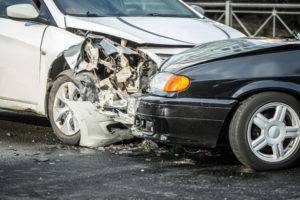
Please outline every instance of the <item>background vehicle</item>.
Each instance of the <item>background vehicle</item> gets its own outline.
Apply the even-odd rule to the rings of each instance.
[[[172,57],[162,66],[161,71],[152,79],[149,96],[141,98],[137,113],[136,126],[139,136],[165,142],[184,145],[214,148],[229,137],[231,147],[236,156],[243,164],[258,170],[280,169],[293,165],[300,156],[300,103],[299,99],[300,91],[300,42],[262,39],[249,39],[245,38],[214,42],[204,44]]]
[[[73,74],[69,71],[70,67],[63,56],[63,51],[84,41],[84,36],[89,32],[108,38],[123,46],[128,46],[146,54],[158,63],[168,56],[200,43],[213,40],[242,36],[241,33],[230,28],[206,19],[182,2],[173,0],[155,1],[86,0],[33,0],[0,0],[0,95],[0,107],[5,109],[29,111],[49,117],[56,135],[64,142],[70,144],[77,144],[80,137],[80,131],[77,125],[77,121],[70,110],[64,103],[68,100],[74,101],[80,99],[80,92]]]

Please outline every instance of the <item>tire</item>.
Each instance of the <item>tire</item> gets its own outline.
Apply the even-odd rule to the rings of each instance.
[[[54,104],[58,101],[56,97],[56,96],[60,89],[60,88],[66,84],[72,83],[73,84],[78,88],[79,88],[78,84],[73,77],[73,73],[69,71],[65,71],[56,79],[51,89],[48,100],[48,117],[52,126],[54,133],[63,143],[71,145],[77,145],[79,144],[80,136],[80,130],[76,131],[74,131],[74,134],[66,134],[61,130],[63,130],[55,120],[54,117],[54,109],[56,105]],[[74,121],[76,119],[73,119],[73,124],[75,124]],[[63,103],[60,104],[64,105]]]
[[[231,147],[238,160],[246,166],[259,171],[274,170],[278,170],[291,167],[297,162],[300,156],[299,130],[298,128],[292,131],[291,126],[299,127],[300,122],[299,118],[300,104],[297,99],[290,95],[278,92],[265,92],[252,96],[241,103],[234,115],[229,128],[229,139]],[[295,138],[289,138],[293,136]]]

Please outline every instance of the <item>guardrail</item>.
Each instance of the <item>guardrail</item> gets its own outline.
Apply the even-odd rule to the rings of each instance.
[[[294,15],[300,16],[300,4],[280,4],[250,3],[234,3],[230,1],[226,1],[225,3],[215,3],[211,2],[207,3],[193,2],[186,2],[192,5],[196,5],[200,6],[204,9],[206,13],[210,13],[219,14],[219,16],[215,19],[220,22],[223,21],[226,25],[233,26],[233,21],[237,22],[237,24],[248,36],[252,37],[259,36],[263,29],[271,23],[272,27],[272,36],[277,38],[277,29],[278,31],[277,24],[278,22],[282,24],[284,28],[289,34],[293,34],[295,28],[291,28],[281,16],[283,15],[288,16],[296,16]],[[256,30],[251,32],[245,23],[241,20],[240,16],[241,14],[256,15],[260,14],[261,15],[266,15],[266,19],[264,21]]]

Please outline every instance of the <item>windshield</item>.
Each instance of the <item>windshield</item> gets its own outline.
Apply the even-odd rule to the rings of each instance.
[[[197,15],[180,2],[176,0],[54,0],[59,9],[65,14],[68,15],[83,17],[99,17],[112,16],[117,17],[126,16],[130,17],[141,16],[176,17],[181,17],[194,18],[198,17]]]

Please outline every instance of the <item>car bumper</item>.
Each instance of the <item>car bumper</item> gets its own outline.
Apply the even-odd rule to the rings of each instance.
[[[166,98],[160,97],[148,96],[140,99],[135,120],[135,127],[137,135],[145,138],[168,143],[206,147],[211,148],[215,148],[225,120],[236,103],[236,100],[195,99],[187,98]]]

